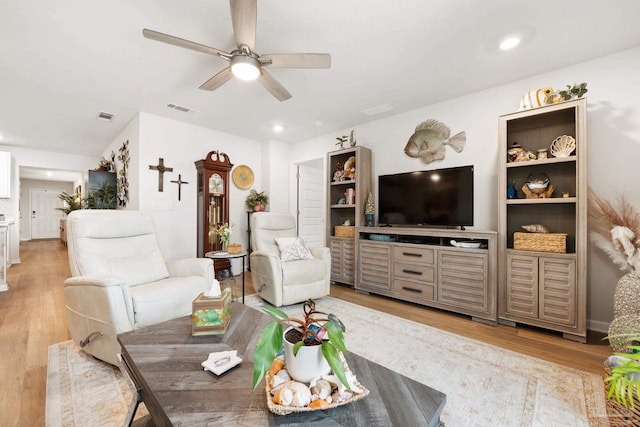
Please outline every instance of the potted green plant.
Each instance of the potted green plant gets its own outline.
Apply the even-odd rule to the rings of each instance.
[[[265,192],[258,192],[254,189],[252,189],[246,199],[245,203],[248,208],[255,211],[264,211],[265,205],[268,203],[269,199]]]
[[[56,208],[56,210],[61,210],[67,215],[74,210],[83,209],[84,203],[81,197],[81,194],[77,192],[72,194],[69,194],[63,191],[63,192],[57,196],[65,203],[64,207],[60,208]]]
[[[627,353],[618,352],[608,358],[605,363],[608,375],[605,379],[605,390],[607,390],[607,399],[614,397],[617,403],[622,405],[627,408],[635,409],[636,401],[640,401],[640,344],[640,334],[621,334],[607,337],[610,341],[623,343],[631,352]]]
[[[96,190],[91,191],[85,201],[86,208],[91,209],[116,209],[117,205],[117,191],[116,187],[108,181],[105,181],[102,187]]]
[[[285,341],[291,345],[291,352],[285,351],[285,364],[292,378],[296,379],[292,368],[299,353],[303,348],[317,351],[321,351],[321,356],[339,380],[347,389],[351,390],[345,371],[340,352],[347,353],[343,335],[345,328],[344,324],[333,314],[329,314],[316,310],[315,302],[309,298],[303,305],[304,314],[302,318],[290,317],[279,309],[269,306],[262,307],[264,311],[273,317],[274,321],[267,324],[261,333],[254,354],[254,366],[253,389],[255,389],[271,366],[276,356],[281,350]],[[283,323],[292,326],[283,332]],[[305,369],[314,369],[306,365]]]

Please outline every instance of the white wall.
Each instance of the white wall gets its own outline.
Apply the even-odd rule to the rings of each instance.
[[[588,177],[590,186],[599,194],[611,200],[623,193],[628,200],[640,209],[640,169],[638,165],[640,156],[640,47],[616,54],[451,100],[355,126],[358,144],[370,147],[373,151],[374,188],[377,187],[377,176],[389,173],[431,169],[471,164],[475,165],[475,229],[497,229],[497,191],[507,191],[497,188],[497,157],[506,154],[498,152],[498,116],[517,110],[520,96],[528,90],[548,86],[563,88],[568,84],[588,82]],[[597,247],[589,245],[588,316],[590,329],[605,331],[613,316],[613,293],[617,280],[622,274]],[[447,148],[446,160],[425,165],[418,160],[405,156],[403,149],[418,123],[429,118],[437,119],[450,127],[453,135],[462,130],[466,131],[467,143],[463,152],[458,154]],[[335,136],[347,134],[352,129],[346,129],[295,144],[292,148],[291,163],[324,156],[326,152],[335,150]]]
[[[243,164],[248,166],[253,170],[255,178],[252,188],[261,189],[261,146],[259,142],[165,118],[144,112],[139,114],[139,143],[137,148],[131,147],[135,139],[130,133],[128,136],[132,157],[130,181],[138,181],[139,195],[139,210],[152,214],[157,229],[161,249],[166,259],[176,259],[196,256],[197,211],[197,177],[195,161],[205,158],[210,151],[219,150],[227,154],[234,167]],[[230,193],[229,198],[230,222],[233,226],[232,230],[231,241],[247,247],[247,217],[244,203],[249,190],[241,190],[230,181],[229,185]],[[150,165],[157,165],[160,157],[164,159],[165,166],[173,168],[173,172],[164,173],[164,192],[158,192],[158,171],[148,169]],[[182,180],[189,183],[182,186],[181,200],[178,202],[178,185],[169,181],[177,180],[180,173]],[[234,273],[238,274],[240,262],[233,266]],[[114,144],[122,143],[123,135]],[[133,164],[135,156],[137,165]]]
[[[115,153],[116,158],[120,154],[119,150],[128,140],[129,154],[130,160],[127,171],[128,189],[129,201],[125,207],[118,207],[122,209],[133,210],[139,210],[139,166],[140,126],[140,115],[136,115],[127,125],[123,130],[102,153],[105,158],[111,158],[111,152]],[[122,163],[116,160],[116,172],[119,178],[122,173]]]
[[[290,202],[290,186],[296,175],[291,172],[290,151],[292,145],[273,140],[267,142],[262,144],[263,148],[262,163],[262,188],[257,188],[257,192],[265,191],[269,198],[268,210],[271,212],[284,213],[294,212]]]

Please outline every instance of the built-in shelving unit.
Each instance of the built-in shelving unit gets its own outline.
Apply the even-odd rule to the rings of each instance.
[[[328,153],[327,163],[328,167],[328,177],[329,187],[327,193],[327,204],[328,208],[327,219],[327,239],[331,252],[332,262],[331,281],[350,285],[354,285],[355,269],[355,253],[354,234],[347,236],[337,236],[335,232],[335,226],[341,226],[348,221],[354,231],[356,226],[364,225],[364,208],[371,188],[372,172],[371,167],[372,157],[371,150],[361,145]],[[355,176],[347,179],[334,180],[334,175],[339,163],[344,165],[351,157],[355,157]],[[347,199],[347,191],[353,191],[355,195],[352,204]],[[341,199],[345,202],[340,203]]]
[[[586,99],[581,99],[505,115],[499,117],[499,210],[499,322],[514,326],[519,323],[560,331],[567,338],[582,342],[586,342],[586,292],[587,190],[586,159],[587,147],[586,124]],[[566,233],[566,253],[518,250],[514,248],[514,232],[523,232],[522,225],[543,224],[551,233]],[[549,148],[554,139],[562,135],[572,136],[576,142],[576,150],[569,156],[508,163],[506,151],[515,141],[531,152]],[[521,190],[530,174],[545,173],[556,188],[551,197],[526,199]],[[519,198],[507,199],[507,185],[513,181]]]

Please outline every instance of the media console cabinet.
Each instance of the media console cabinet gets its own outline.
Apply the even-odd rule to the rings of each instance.
[[[356,227],[356,257],[357,263],[355,289],[359,292],[377,294],[468,315],[474,320],[495,325],[497,321],[497,231],[474,231],[451,229],[410,228],[398,227]],[[451,244],[451,241],[480,244],[480,248],[458,247]]]

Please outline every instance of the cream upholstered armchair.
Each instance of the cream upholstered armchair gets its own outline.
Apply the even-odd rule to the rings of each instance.
[[[306,248],[302,240],[297,237],[295,220],[292,215],[266,212],[257,212],[252,215],[251,234],[253,252],[250,254],[252,283],[254,287],[261,297],[275,306],[290,305],[310,299],[320,298],[329,294],[330,290],[330,282],[331,260],[329,248],[323,247],[314,247]]]
[[[187,259],[165,262],[158,246],[152,218],[137,211],[115,210],[77,210],[70,213],[67,220],[67,236],[69,261],[72,277],[64,282],[64,295],[69,332],[72,338],[94,357],[116,365],[120,347],[117,341],[117,334],[186,315],[192,313],[192,302],[200,293],[208,289],[214,276],[212,260],[208,259]]]

